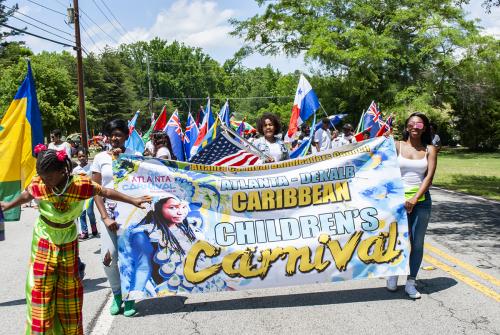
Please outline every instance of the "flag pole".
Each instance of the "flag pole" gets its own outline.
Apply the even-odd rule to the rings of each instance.
[[[361,126],[365,113],[366,113],[366,109],[365,111],[364,109],[360,118],[360,122],[359,120],[358,125],[356,129],[356,133],[359,133],[360,131],[360,129],[362,125]]]
[[[330,118],[329,117],[329,115],[327,114],[325,109],[324,108],[320,102],[320,106],[325,115],[325,116],[330,119]],[[331,122],[331,120],[330,120],[330,124],[332,125],[335,130],[337,130],[335,126],[335,124],[334,126]],[[314,120],[314,124],[315,126],[315,122]]]
[[[235,132],[231,129],[226,126],[221,122],[221,128],[225,131],[229,133],[239,139],[253,149],[255,152],[260,158],[265,160],[269,160],[273,159],[272,157],[267,155],[263,153],[251,143],[247,140],[245,138],[241,137]]]

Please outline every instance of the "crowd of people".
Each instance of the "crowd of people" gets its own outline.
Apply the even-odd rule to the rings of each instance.
[[[75,220],[80,220],[80,240],[89,238],[87,216],[93,236],[100,236],[102,265],[113,294],[113,301],[109,312],[113,315],[122,313],[126,316],[133,316],[136,312],[134,301],[122,299],[118,261],[117,233],[118,227],[114,210],[118,200],[139,207],[152,199],[148,196],[133,198],[113,190],[113,179],[112,162],[120,153],[151,156],[175,160],[169,138],[164,132],[153,132],[144,153],[133,152],[124,146],[130,132],[126,120],[113,120],[106,124],[105,129],[109,142],[109,148],[97,154],[90,165],[87,152],[80,148],[76,150],[77,164],[72,162],[71,144],[62,141],[61,130],[51,131],[51,142],[47,147],[40,145],[35,148],[37,156],[36,175],[25,191],[13,201],[0,203],[2,211],[36,200],[40,214],[35,224],[27,286],[28,329],[35,333],[45,333],[52,329],[56,333],[83,334],[82,317],[82,305],[83,289],[81,282],[83,275],[78,255],[78,238]],[[415,283],[423,255],[423,244],[431,209],[431,199],[429,191],[436,167],[440,142],[427,117],[421,113],[414,113],[406,120],[401,140],[395,143],[405,191],[405,206],[408,216],[411,246],[410,261],[410,272],[404,290],[413,299],[421,298]],[[276,162],[289,159],[291,151],[313,136],[310,149],[312,154],[325,151],[356,142],[352,125],[344,123],[341,134],[333,128],[328,117],[322,120],[321,127],[312,134],[309,126],[304,124],[290,146],[283,141],[281,122],[276,115],[265,113],[257,122],[258,137],[251,139],[252,145],[268,157],[267,162]],[[397,291],[397,277],[387,278],[387,290]],[[94,201],[100,217],[97,221],[94,212]]]

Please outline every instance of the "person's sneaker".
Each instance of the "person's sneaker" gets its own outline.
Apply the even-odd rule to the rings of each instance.
[[[82,240],[87,240],[89,237],[88,233],[82,233],[79,235],[79,239]]]
[[[121,311],[122,310],[121,306],[123,301],[122,302],[122,298],[121,294],[117,294],[113,296],[113,299],[112,304],[110,308],[110,314],[113,315],[118,315]]]
[[[387,278],[386,282],[386,286],[387,290],[393,292],[397,291],[397,286],[398,276],[391,276]]]
[[[92,231],[92,236],[94,237],[98,237],[99,235],[98,231]]]
[[[129,300],[131,301],[125,301],[124,306],[124,316],[129,317],[131,317],[135,315],[136,313],[135,305],[135,301],[133,300]]]
[[[411,299],[419,299],[421,298],[421,294],[418,291],[415,286],[415,280],[413,279],[408,279],[405,286],[405,291]]]

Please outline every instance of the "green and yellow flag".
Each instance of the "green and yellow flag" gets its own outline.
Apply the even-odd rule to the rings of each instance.
[[[5,201],[11,200],[20,194],[21,191],[28,185],[35,173],[36,158],[33,151],[35,146],[44,142],[40,111],[38,104],[33,76],[29,62],[26,76],[12,102],[0,122],[0,200]],[[5,221],[16,221],[20,219],[20,207],[4,212]]]

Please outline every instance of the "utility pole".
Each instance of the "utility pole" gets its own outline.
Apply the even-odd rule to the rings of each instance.
[[[148,102],[149,110],[149,114],[152,115],[153,111],[153,94],[151,82],[150,70],[150,66],[149,55],[146,55],[147,69],[148,82],[149,92],[149,104]]]
[[[85,100],[83,80],[83,65],[82,56],[81,37],[80,32],[79,13],[79,9],[78,0],[73,0],[74,12],[73,19],[74,23],[75,35],[75,39],[76,47],[75,47],[77,62],[77,74],[78,88],[79,110],[80,125],[81,137],[81,143],[84,148],[88,150],[87,122],[86,116],[85,105]],[[67,11],[70,13],[70,10]]]

